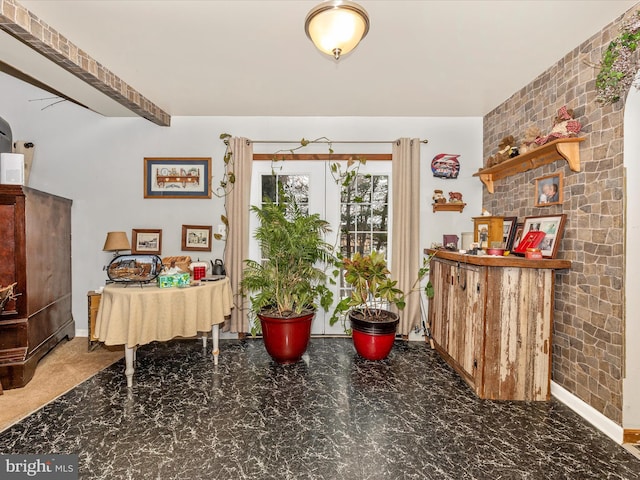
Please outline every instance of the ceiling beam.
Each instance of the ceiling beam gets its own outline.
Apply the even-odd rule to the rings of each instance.
[[[42,55],[138,115],[160,126],[169,126],[171,118],[169,114],[164,111],[94,59],[32,13],[14,0],[0,0],[0,29],[22,42]]]

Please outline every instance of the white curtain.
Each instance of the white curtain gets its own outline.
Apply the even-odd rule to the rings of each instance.
[[[408,294],[406,298],[406,307],[400,313],[400,322],[398,332],[406,337],[415,326],[420,325],[421,311],[420,292],[409,293],[416,281],[421,263],[421,255],[419,242],[420,220],[419,216],[420,164],[420,139],[402,138],[393,143],[392,156],[392,178],[393,194],[392,203],[393,207],[391,264],[392,278],[398,281],[398,287]]]
[[[248,300],[242,297],[240,286],[245,259],[249,257],[249,210],[251,183],[253,147],[248,139],[240,137],[234,137],[230,140],[230,147],[233,157],[233,171],[235,175],[235,183],[231,191],[226,198],[226,213],[229,223],[225,248],[225,266],[234,296],[234,307],[231,314],[231,318],[226,321],[223,327],[223,331],[238,332],[249,332],[247,316],[248,312]]]

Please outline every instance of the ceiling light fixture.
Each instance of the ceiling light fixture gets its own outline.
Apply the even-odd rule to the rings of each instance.
[[[318,49],[322,52],[333,56],[336,60],[353,50],[368,33],[370,24],[368,14],[360,5],[348,0],[330,0],[322,3],[313,8],[308,14],[305,21],[305,32]]]

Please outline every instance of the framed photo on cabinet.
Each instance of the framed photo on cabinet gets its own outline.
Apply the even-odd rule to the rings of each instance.
[[[517,227],[517,217],[504,217],[503,222],[503,242],[505,250],[511,250],[513,246]]]
[[[561,214],[557,215],[549,215],[525,217],[523,227],[522,239],[530,232],[544,232],[544,236],[537,246],[541,251],[543,258],[555,258],[562,238],[566,218],[566,214]]]

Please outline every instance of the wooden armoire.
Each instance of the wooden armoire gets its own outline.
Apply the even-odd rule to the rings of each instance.
[[[71,273],[71,200],[19,185],[0,185],[0,286],[17,283],[14,292],[18,295],[16,299],[8,302],[0,315],[0,381],[4,389],[21,387],[27,384],[32,378],[39,360],[65,337],[72,339],[75,334],[75,324],[72,316]]]

